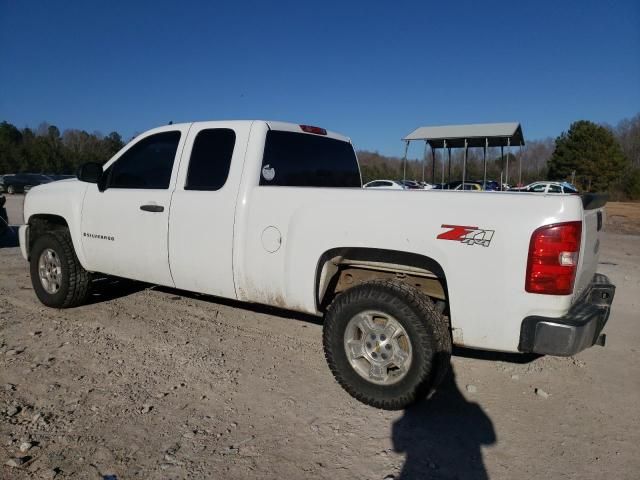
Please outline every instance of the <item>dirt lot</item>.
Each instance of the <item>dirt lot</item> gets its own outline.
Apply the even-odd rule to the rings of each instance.
[[[636,202],[611,202],[606,205],[607,223],[607,230],[611,232],[622,233],[627,233],[636,235],[640,235],[640,203]]]
[[[90,305],[62,312],[44,307],[35,299],[26,265],[9,239],[0,250],[0,466],[3,478],[163,479],[168,478],[318,478],[337,479],[431,478],[444,479],[517,478],[636,479],[640,470],[640,323],[640,236],[606,233],[602,248],[600,272],[609,275],[618,288],[605,348],[594,347],[573,358],[542,357],[533,360],[461,350],[453,358],[453,373],[433,399],[402,412],[383,412],[362,405],[349,397],[334,381],[326,367],[321,348],[321,326],[315,319],[127,282],[103,282]]]

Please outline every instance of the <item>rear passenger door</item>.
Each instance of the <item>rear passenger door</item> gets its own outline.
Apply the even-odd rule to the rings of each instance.
[[[235,209],[249,134],[250,124],[246,122],[204,122],[194,124],[189,132],[174,193],[172,198],[169,231],[169,261],[174,281],[177,288],[229,298],[236,298],[232,261]]]

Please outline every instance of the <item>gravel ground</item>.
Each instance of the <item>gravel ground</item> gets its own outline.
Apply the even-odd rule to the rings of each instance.
[[[594,347],[572,358],[529,358],[460,350],[453,356],[453,373],[433,398],[402,412],[386,412],[366,407],[352,399],[334,382],[322,356],[320,323],[313,318],[135,283],[115,280],[101,281],[91,305],[62,311],[45,308],[37,301],[31,286],[26,263],[9,240],[0,249],[0,464],[2,478],[164,479],[169,478],[302,478],[343,479],[426,478],[446,479],[517,478],[636,479],[640,470],[640,415],[640,330],[638,314],[640,283],[640,236],[606,234],[602,247],[600,272],[607,274],[618,287],[605,348]]]

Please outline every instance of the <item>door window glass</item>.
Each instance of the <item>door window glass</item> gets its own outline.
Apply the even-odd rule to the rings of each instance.
[[[225,184],[229,171],[235,143],[235,132],[230,129],[208,129],[200,131],[195,138],[190,160],[185,189],[190,190],[218,190]]]
[[[173,166],[181,134],[178,130],[152,135],[141,140],[124,153],[107,171],[107,188],[156,189],[168,189]]]

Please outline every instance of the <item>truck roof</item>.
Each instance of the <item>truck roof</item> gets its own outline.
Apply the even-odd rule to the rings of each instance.
[[[268,127],[272,130],[285,131],[289,131],[299,133],[307,133],[302,130],[301,126],[309,126],[287,122],[275,121],[266,121]],[[338,133],[324,129],[325,133],[324,137],[325,136],[339,140],[349,142],[351,142],[350,138]],[[307,134],[313,134],[312,132]]]
[[[351,139],[348,137],[336,132],[330,131],[320,127],[311,126],[306,124],[298,124],[289,122],[275,121],[261,120],[255,119],[257,120],[210,120],[213,121],[220,121],[224,122],[226,121],[236,123],[243,123],[248,126],[255,121],[266,123],[269,129],[280,131],[287,131],[315,135],[318,133],[306,132],[301,127],[306,127],[323,130],[322,136],[324,136],[335,139],[351,143]],[[186,122],[171,124],[178,126],[183,126],[193,124],[202,124],[210,121],[199,121],[197,122]],[[165,129],[166,125],[156,128],[161,128]]]

